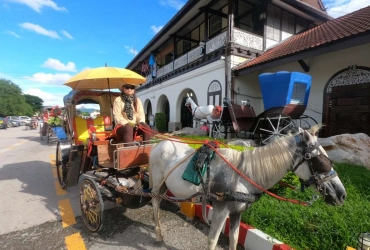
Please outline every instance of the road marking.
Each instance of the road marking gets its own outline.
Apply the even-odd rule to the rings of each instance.
[[[70,235],[66,237],[65,238],[65,242],[68,250],[82,250],[86,249],[83,239],[80,234],[81,233],[77,233]]]
[[[8,146],[5,148],[0,150],[0,154],[15,148],[16,147],[24,144],[28,141],[27,140],[23,140],[17,143],[11,144],[13,145]]]
[[[66,200],[61,200],[58,202],[61,218],[62,216],[62,224],[63,228],[76,224],[75,216],[74,215],[69,199],[64,199]]]
[[[59,196],[67,195],[65,194],[67,193],[66,190],[61,188],[59,182],[59,180],[56,180],[55,183],[56,194]]]
[[[54,179],[58,178],[57,174],[57,170],[55,166],[54,168],[52,168],[53,177]]]

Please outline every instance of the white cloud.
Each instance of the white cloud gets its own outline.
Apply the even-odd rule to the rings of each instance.
[[[67,93],[56,93],[56,94],[43,91],[44,90],[34,88],[30,88],[26,90],[25,89],[24,94],[26,94],[40,97],[44,102],[43,105],[46,106],[54,106],[59,105],[57,106],[64,107],[63,98]]]
[[[31,76],[26,76],[23,78],[34,82],[42,83],[46,84],[50,86],[61,85],[71,78],[71,75],[70,75],[66,73],[61,73],[63,74],[58,73],[56,74],[44,73],[40,72],[42,73],[36,73]]]
[[[177,10],[180,10],[183,6],[185,4],[184,1],[176,0],[160,0],[159,3],[164,6],[168,6]]]
[[[135,56],[138,54],[138,51],[132,47],[125,45],[125,47],[129,53]]]
[[[54,1],[50,0],[7,0],[10,2],[22,4],[26,5],[37,12],[40,13],[42,8],[47,7],[49,7],[55,10],[60,11],[64,11],[68,10],[64,7],[59,7]]]
[[[21,38],[18,34],[12,31],[5,31],[6,34],[9,34],[17,38]]]
[[[53,69],[59,71],[63,71],[76,72],[76,68],[75,63],[71,62],[69,62],[66,64],[61,63],[59,60],[51,58],[49,58],[43,63],[42,67]]]
[[[70,39],[74,39],[72,35],[70,35],[67,31],[63,30],[60,32],[65,36]]]
[[[163,27],[164,26],[158,26],[152,25],[151,28],[155,34],[159,32]]]
[[[350,13],[362,8],[369,6],[370,3],[366,1],[362,0],[326,0],[328,1],[323,1],[324,4],[327,9],[327,13],[331,16],[336,18]]]
[[[39,34],[50,37],[56,39],[60,39],[60,37],[56,32],[51,30],[47,30],[44,28],[36,24],[30,23],[24,23],[20,24],[21,27],[34,32],[38,34]]]

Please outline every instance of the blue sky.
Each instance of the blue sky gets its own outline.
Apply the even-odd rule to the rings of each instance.
[[[87,68],[101,67],[105,65],[116,67],[125,67],[133,58],[150,40],[177,12],[186,2],[186,0],[72,0],[65,1],[58,0],[0,0],[0,77],[10,80],[16,84],[22,89],[23,93],[38,96],[44,100],[44,105],[58,105],[63,106],[63,98],[71,89],[63,85],[64,82],[77,73]],[[323,0],[324,4],[328,9],[328,13],[334,17],[341,16],[367,6],[366,0]]]

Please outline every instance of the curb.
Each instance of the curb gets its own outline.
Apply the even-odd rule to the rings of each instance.
[[[275,239],[261,231],[243,222],[240,222],[238,243],[243,246],[245,250],[292,250],[293,248]],[[180,205],[182,213],[191,219],[195,216],[199,218],[204,222],[202,214],[202,204],[196,204],[185,202]],[[229,218],[227,218],[226,222],[223,227],[222,232],[227,237],[229,233]],[[212,219],[213,209],[211,205],[207,205],[207,219],[210,220]]]

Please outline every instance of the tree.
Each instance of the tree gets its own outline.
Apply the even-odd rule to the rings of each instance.
[[[25,101],[31,106],[33,112],[32,112],[33,114],[42,110],[43,104],[43,100],[37,96],[36,96],[25,94],[24,97],[25,97]]]
[[[0,115],[4,116],[9,115],[31,115],[33,114],[31,106],[27,103],[25,99],[19,86],[15,84],[9,80],[4,79],[0,79]]]

